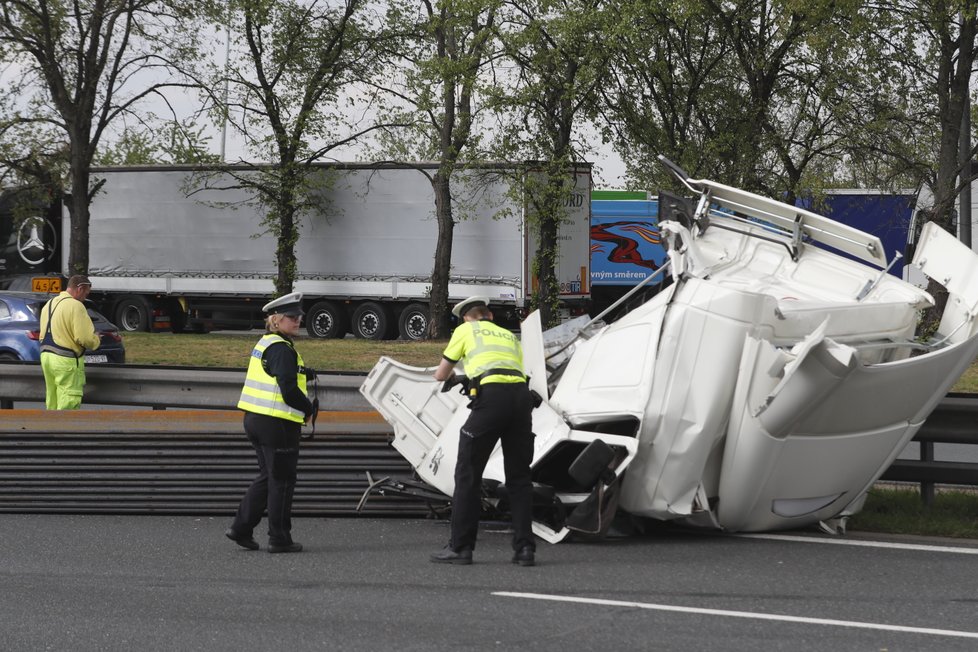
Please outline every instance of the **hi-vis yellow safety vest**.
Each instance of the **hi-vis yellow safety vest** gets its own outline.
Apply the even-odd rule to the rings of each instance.
[[[457,329],[445,352],[446,356],[453,357],[452,353],[463,352],[462,361],[465,375],[480,384],[495,383],[520,383],[526,381],[522,368],[522,351],[518,338],[511,332],[487,320],[462,323]]]
[[[290,406],[285,402],[275,378],[266,372],[261,362],[262,356],[267,347],[280,341],[294,349],[291,343],[277,334],[267,334],[258,341],[252,352],[245,381],[237,407],[243,410],[302,423],[305,417],[304,413]],[[305,394],[307,389],[306,377],[302,359],[296,350],[299,369],[297,377],[298,388]]]

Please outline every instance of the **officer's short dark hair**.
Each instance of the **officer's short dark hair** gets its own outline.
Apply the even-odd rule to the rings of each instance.
[[[69,278],[68,284],[67,288],[77,288],[83,286],[92,286],[91,282],[86,275],[74,275]]]

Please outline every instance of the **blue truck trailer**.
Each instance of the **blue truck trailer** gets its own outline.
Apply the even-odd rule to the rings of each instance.
[[[908,239],[908,232],[917,201],[917,193],[908,191],[900,192],[890,192],[856,189],[827,190],[825,198],[819,202],[808,199],[797,200],[796,205],[820,214],[878,237],[883,244],[887,260],[892,260],[897,253],[905,256]],[[904,264],[910,260],[899,260],[888,270],[895,276],[905,279]]]
[[[650,198],[645,191],[593,191],[591,196],[590,251],[592,312],[596,315],[622,296],[656,270],[663,264],[666,254],[661,242],[658,226],[658,201]]]

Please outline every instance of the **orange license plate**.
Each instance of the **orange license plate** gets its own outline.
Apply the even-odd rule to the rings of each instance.
[[[33,292],[52,293],[60,293],[62,290],[62,279],[55,277],[32,277],[31,287]]]

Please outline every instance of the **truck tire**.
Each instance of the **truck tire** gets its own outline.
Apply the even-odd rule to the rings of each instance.
[[[305,317],[307,333],[314,338],[343,338],[347,331],[347,315],[342,306],[330,301],[320,301],[312,305]]]
[[[149,303],[142,297],[135,296],[124,298],[117,303],[114,312],[115,324],[122,332],[149,332],[151,313]]]
[[[391,311],[388,306],[375,302],[364,302],[357,307],[353,314],[351,326],[354,336],[361,339],[376,340],[389,339],[393,334],[394,321]]]
[[[402,311],[398,320],[398,328],[401,339],[416,341],[425,339],[428,333],[429,321],[429,311],[426,305],[419,303],[411,303]]]

